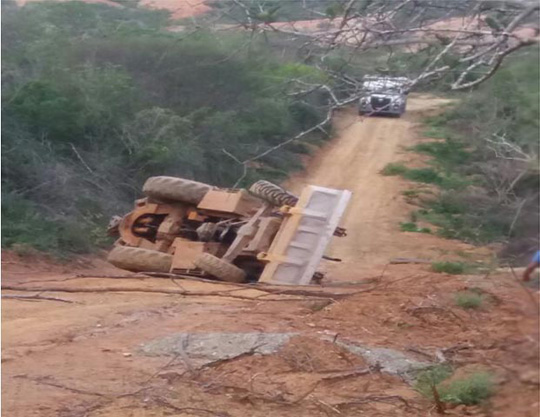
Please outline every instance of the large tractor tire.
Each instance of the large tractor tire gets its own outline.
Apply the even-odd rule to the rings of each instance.
[[[212,189],[210,185],[190,180],[180,178],[164,176],[149,177],[143,187],[143,193],[149,197],[161,201],[175,201],[193,204],[195,205],[199,204],[208,191]]]
[[[168,273],[170,270],[172,262],[172,255],[158,251],[133,247],[127,246],[115,246],[108,255],[108,262],[109,262],[116,267],[134,272],[163,272]]]
[[[246,281],[246,273],[241,269],[236,266],[208,253],[203,253],[194,263],[198,268],[222,281],[241,283]]]
[[[250,187],[249,191],[254,195],[273,205],[278,206],[293,206],[297,203],[298,199],[297,197],[289,193],[282,188],[270,182],[263,180],[261,180],[256,182]]]

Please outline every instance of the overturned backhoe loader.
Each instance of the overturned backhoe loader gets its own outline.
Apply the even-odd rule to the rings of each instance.
[[[108,231],[118,238],[108,257],[109,262],[117,267],[136,272],[160,272],[210,277],[229,282],[257,281],[278,284],[305,285],[310,283],[332,236],[345,236],[345,230],[337,226],[352,194],[348,191],[308,185],[298,198],[268,181],[258,181],[247,190],[220,189],[206,184],[180,178],[160,176],[148,178],[142,189],[146,197],[136,201],[133,211],[122,217],[112,218]]]

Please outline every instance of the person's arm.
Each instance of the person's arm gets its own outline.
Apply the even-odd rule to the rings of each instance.
[[[536,262],[533,262],[528,265],[523,274],[523,281],[529,281],[532,273],[538,265]]]

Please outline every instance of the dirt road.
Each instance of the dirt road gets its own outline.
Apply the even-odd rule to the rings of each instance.
[[[436,110],[448,100],[413,95],[408,102],[408,111],[402,118],[360,117],[352,110],[341,113],[335,121],[336,138],[318,152],[308,165],[305,172],[292,178],[286,185],[297,192],[306,184],[314,184],[336,188],[348,189],[354,194],[343,222],[349,233],[346,239],[334,239],[330,254],[344,260],[342,265],[329,267],[332,273],[332,279],[349,279],[352,271],[368,274],[381,271],[390,259],[399,257],[422,258],[434,260],[456,257],[456,252],[482,252],[470,246],[454,241],[449,241],[427,234],[400,232],[399,222],[410,222],[410,213],[419,208],[408,204],[402,192],[416,186],[398,177],[381,176],[381,170],[390,163],[404,161],[410,165],[421,162],[419,156],[407,151],[408,147],[427,139],[422,137],[420,123],[422,116]]]
[[[304,174],[291,178],[291,187],[298,189],[305,182],[351,189],[355,195],[344,223],[350,235],[336,242],[331,253],[344,259],[343,263],[326,265],[330,281],[357,281],[355,285],[316,288],[324,293],[311,296],[272,294],[240,286],[167,279],[133,277],[96,259],[61,265],[35,255],[23,257],[4,253],[2,260],[2,285],[20,290],[3,290],[3,296],[37,295],[54,299],[2,299],[2,410],[5,417],[153,417],[170,416],[259,417],[434,416],[433,404],[413,389],[410,371],[445,360],[461,374],[485,369],[494,375],[497,391],[489,406],[452,407],[446,414],[455,416],[532,417],[538,416],[538,299],[508,274],[457,276],[433,273],[427,265],[386,265],[391,257],[456,258],[463,251],[479,257],[483,253],[460,243],[423,234],[399,232],[399,222],[407,219],[411,208],[400,193],[413,185],[395,177],[383,177],[379,172],[387,163],[405,160],[414,165],[423,162],[404,149],[420,140],[419,116],[442,103],[429,97],[412,97],[408,114],[402,119],[375,118],[361,119],[349,111],[336,120],[337,137],[315,155]],[[469,288],[481,291],[484,302],[478,310],[459,309],[454,300],[456,292]],[[246,336],[284,342],[275,348],[246,342]]]

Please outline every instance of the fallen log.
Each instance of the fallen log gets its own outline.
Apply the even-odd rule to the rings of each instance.
[[[314,289],[312,290],[308,289],[288,288],[271,286],[267,284],[255,283],[235,283],[169,273],[157,273],[149,272],[142,275],[127,275],[123,276],[107,275],[77,275],[73,277],[61,280],[34,281],[37,282],[61,282],[76,279],[85,279],[89,278],[94,279],[108,278],[115,279],[144,279],[153,278],[178,279],[208,283],[218,285],[232,286],[241,289],[253,289],[270,294],[281,295],[297,295],[309,297],[313,297],[339,299],[360,293],[372,291],[377,288],[377,285],[345,293],[330,293],[323,290],[325,288],[338,287],[343,286],[338,283],[335,285],[325,285],[313,288],[319,288],[322,290]],[[344,282],[344,287],[361,284],[377,283],[377,279],[370,279],[365,281],[360,281]]]
[[[360,376],[372,373],[378,371],[379,369],[375,367],[371,367],[367,368],[355,369],[347,371],[335,372],[329,375],[323,376],[320,381],[333,381],[346,379],[352,377]]]
[[[52,297],[46,297],[39,295],[12,295],[2,294],[1,297],[3,299],[12,299],[26,301],[54,301],[66,303],[75,303],[75,301],[60,298]]]
[[[392,264],[430,264],[433,262],[431,261],[426,259],[414,258],[392,258],[389,263]]]
[[[316,290],[309,290],[290,288],[292,289],[283,289],[283,287],[274,287],[270,284],[256,283],[235,283],[209,279],[207,278],[196,277],[189,275],[183,275],[171,273],[151,272],[143,273],[151,277],[161,278],[182,279],[192,281],[202,282],[214,284],[233,286],[244,288],[254,289],[265,292],[276,294],[296,295],[315,296],[322,294],[325,295],[331,295],[336,298],[343,296],[353,295],[357,293],[365,292],[374,289],[373,287],[345,294],[331,293]],[[340,282],[323,284],[319,286],[311,286],[308,288],[321,288],[342,287],[362,285],[377,283],[379,282],[376,278],[370,278],[365,280],[357,281]],[[139,275],[134,278],[139,278],[142,276]]]
[[[230,294],[230,292],[223,291],[211,292],[185,291],[180,289],[162,289],[148,288],[126,287],[90,287],[80,288],[58,287],[29,287],[13,285],[2,285],[2,290],[41,292],[56,292],[79,293],[97,293],[120,292],[140,292],[147,293],[170,294],[184,296],[207,296],[209,297],[216,296],[239,299],[253,301],[305,301],[305,299],[299,298],[294,298],[272,299],[257,297],[250,297]],[[300,294],[298,291],[295,295],[302,295],[316,299],[333,299],[337,296],[343,296],[340,294],[336,295],[318,294],[306,293],[308,294]],[[276,295],[292,295],[289,293],[276,293]]]

